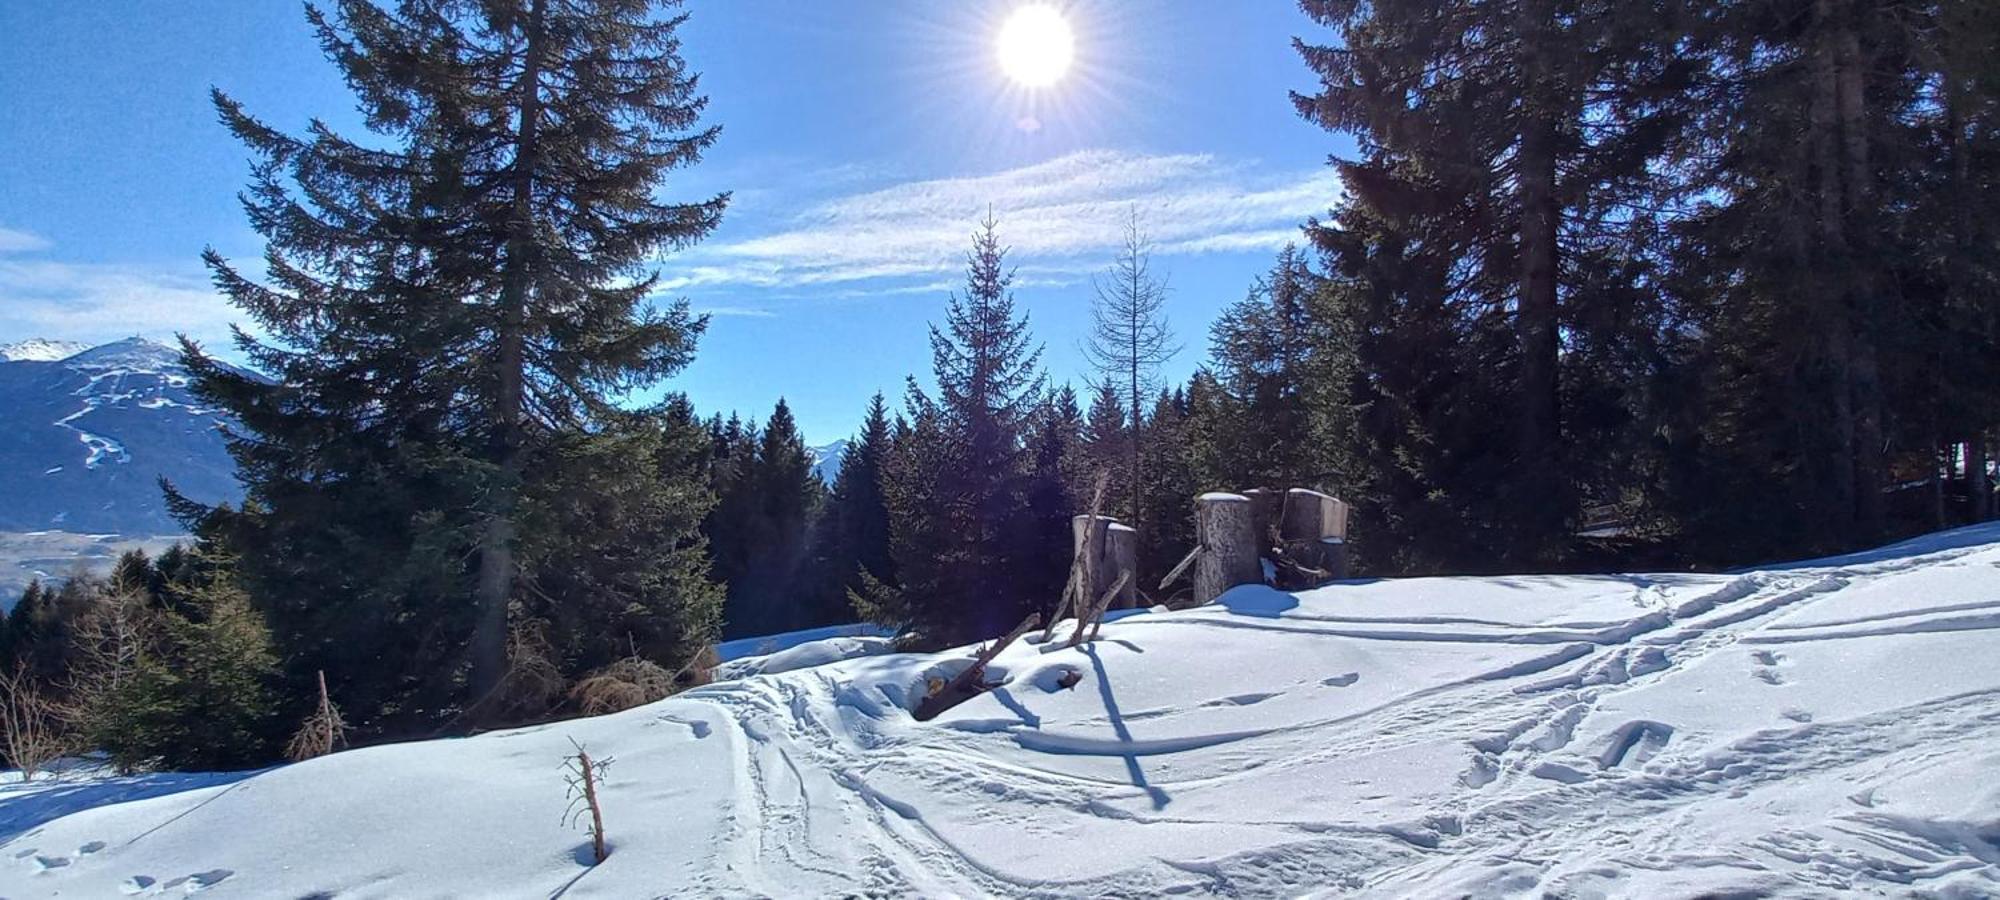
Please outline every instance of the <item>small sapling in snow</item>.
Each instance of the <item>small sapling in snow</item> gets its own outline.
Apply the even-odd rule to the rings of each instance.
[[[592,839],[593,859],[599,864],[608,856],[598,786],[612,759],[594,759],[572,737],[571,742],[577,752],[564,760],[569,802],[563,821],[566,826],[574,826],[588,812],[590,820],[586,828]]]

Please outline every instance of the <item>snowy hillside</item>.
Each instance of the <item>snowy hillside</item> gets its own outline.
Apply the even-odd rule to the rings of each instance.
[[[1007,684],[923,724],[905,712],[928,679],[953,673],[966,654],[878,655],[714,685],[628,713],[469,738],[366,749],[246,777],[172,775],[23,789],[0,803],[0,894],[272,896],[820,896],[852,894],[1291,896],[1296,894],[1602,896],[1909,894],[1968,897],[2000,895],[2000,525],[1980,526],[1844,558],[1743,573],[1406,579],[1341,584],[1297,596],[1243,587],[1207,609],[1126,617],[1081,650],[1018,643],[996,665]],[[610,859],[589,868],[586,836],[564,826],[560,764],[573,738],[612,762],[603,791]]]
[[[167,513],[156,481],[164,475],[190,496],[208,503],[237,497],[234,468],[218,428],[224,417],[193,398],[176,349],[138,337],[86,349],[43,340],[9,345],[8,358],[0,366],[0,458],[0,531],[54,530],[135,535],[176,533],[181,528]]]

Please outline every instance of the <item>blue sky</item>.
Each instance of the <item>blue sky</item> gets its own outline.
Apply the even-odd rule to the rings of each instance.
[[[703,411],[736,409],[761,418],[782,394],[815,444],[847,435],[875,390],[899,397],[906,374],[928,378],[926,323],[940,318],[977,218],[991,207],[1017,270],[1016,301],[1029,315],[1053,379],[1080,383],[1089,375],[1078,346],[1089,322],[1090,276],[1109,263],[1123,218],[1135,208],[1157,246],[1155,264],[1170,276],[1169,317],[1187,347],[1166,374],[1184,378],[1205,354],[1208,325],[1222,305],[1240,297],[1302,220],[1333,205],[1339,185],[1324,160],[1348,145],[1295,117],[1286,92],[1313,86],[1288,41],[1312,27],[1290,2],[1056,2],[1075,32],[1075,64],[1061,80],[1041,90],[1015,86],[997,63],[995,37],[1016,2],[691,0],[684,55],[700,71],[722,139],[704,163],[669,180],[662,196],[693,199],[721,189],[735,193],[722,227],[700,246],[660,261],[666,287],[714,317],[694,364],[665,387],[687,392]],[[351,97],[313,44],[299,5],[281,0],[14,0],[0,5],[0,342],[34,336],[91,341],[184,331],[213,342],[241,317],[210,292],[196,256],[205,244],[246,260],[261,250],[233,199],[246,178],[246,154],[216,125],[205,91],[220,85],[266,120],[295,131],[313,117],[355,131]]]

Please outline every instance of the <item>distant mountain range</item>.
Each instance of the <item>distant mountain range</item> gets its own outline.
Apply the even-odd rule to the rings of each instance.
[[[140,337],[92,347],[68,342],[34,339],[0,346],[0,466],[0,531],[63,531],[92,534],[163,535],[184,530],[167,513],[157,481],[164,476],[189,497],[203,502],[234,501],[241,495],[220,429],[227,418],[194,398],[176,349]]]
[[[58,361],[90,349],[90,345],[72,341],[59,341],[36,338],[13,343],[0,344],[0,361]]]
[[[850,443],[846,438],[825,445],[807,448],[807,456],[815,474],[822,482],[830,486],[837,476]]]

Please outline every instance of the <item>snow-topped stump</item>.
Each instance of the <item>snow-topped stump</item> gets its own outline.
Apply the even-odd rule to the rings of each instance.
[[[1285,491],[1254,489],[1241,493],[1211,492],[1196,497],[1197,548],[1166,577],[1171,582],[1188,564],[1194,564],[1194,604],[1206,604],[1237,585],[1270,583],[1287,590],[1308,589],[1347,576],[1346,538],[1349,510],[1345,502],[1315,490],[1295,488]]]
[[[1195,500],[1196,536],[1198,550],[1194,564],[1194,602],[1198,605],[1209,603],[1231,588],[1246,584],[1260,584],[1264,581],[1258,550],[1259,542],[1254,524],[1253,503],[1251,498],[1242,494],[1212,492],[1199,495]]]
[[[1082,555],[1090,545],[1100,549],[1090,568],[1092,580],[1087,596],[1092,599],[1100,598],[1117,583],[1121,574],[1127,575],[1107,608],[1122,609],[1136,607],[1138,598],[1137,571],[1137,532],[1131,527],[1104,516],[1079,515],[1072,518],[1073,554]]]
[[[1346,540],[1349,509],[1345,502],[1326,494],[1296,487],[1285,494],[1276,546],[1285,557],[1305,570],[1314,570],[1323,574],[1308,575],[1301,587],[1310,587],[1347,576]]]

